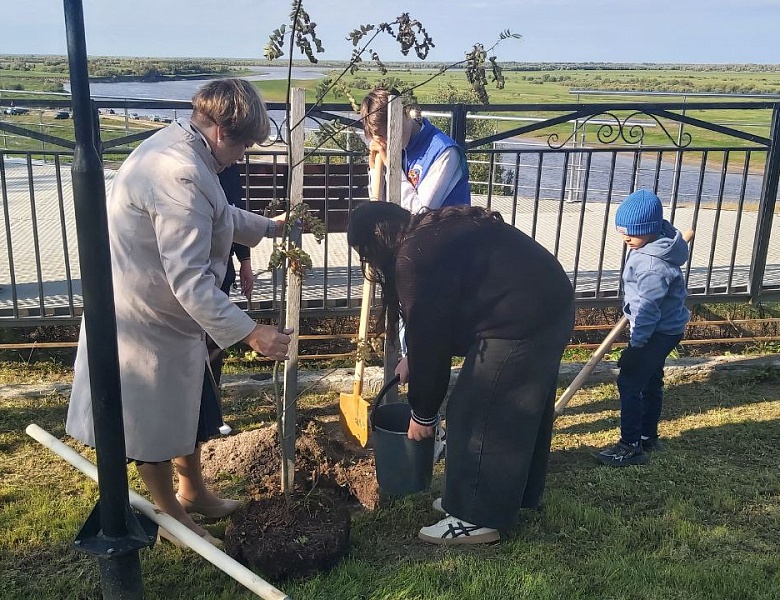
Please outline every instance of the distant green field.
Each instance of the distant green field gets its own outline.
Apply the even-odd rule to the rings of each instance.
[[[702,93],[780,94],[780,71],[770,70],[706,70],[670,68],[590,69],[583,65],[581,69],[569,68],[532,69],[505,71],[506,83],[504,89],[489,88],[491,104],[522,104],[632,102],[688,102],[725,100],[717,97],[694,98],[683,94]],[[401,89],[414,88],[414,93],[420,103],[441,103],[453,98],[468,98],[468,84],[462,71],[454,69],[440,74],[437,70],[397,67],[387,75]],[[61,64],[36,63],[27,70],[12,69],[0,59],[0,88],[17,92],[0,92],[3,98],[24,97],[26,91],[50,91],[60,86],[65,77]],[[698,111],[692,108],[686,111],[687,115],[738,127],[750,133],[767,136],[771,114],[769,110]],[[383,77],[377,69],[364,68],[355,74],[346,76],[344,80],[357,102]],[[284,102],[287,94],[286,80],[254,81],[267,102]],[[735,141],[708,131],[685,127],[694,137],[694,146],[722,147]],[[669,141],[659,125],[643,115],[639,118],[648,124],[643,145],[666,145]],[[582,90],[670,92],[678,96],[619,95],[596,95]],[[293,80],[293,86],[305,88],[307,102],[315,102],[318,80]],[[573,131],[570,124],[564,124],[533,135],[542,140],[554,132],[563,140]],[[549,112],[535,110],[522,113],[502,113],[502,116],[540,117],[553,115]],[[323,101],[333,103],[347,103],[347,98],[336,90],[327,95]],[[517,122],[495,121],[494,131],[504,131],[519,126]],[[676,136],[678,124],[666,123],[670,136]],[[323,68],[323,72],[333,77],[339,76],[340,70]]]
[[[574,102],[578,97],[571,90],[595,90],[671,92],[680,94],[696,92],[756,94],[780,94],[780,72],[759,72],[656,70],[583,70],[558,71],[505,71],[506,85],[503,90],[489,89],[491,103]],[[464,91],[468,86],[463,71],[452,70],[438,76],[430,82],[414,91],[421,102],[430,102],[448,85]],[[434,75],[437,71],[418,69],[396,69],[390,74],[410,86],[415,86]],[[283,82],[264,82],[256,82],[270,100],[284,100]],[[343,79],[350,85],[357,81],[366,81],[373,83],[382,77],[378,70],[362,70],[354,76],[347,76]],[[313,91],[317,81],[302,81],[295,84],[312,91],[311,99],[307,94],[307,101],[314,101]],[[367,92],[353,87],[353,92],[358,100]],[[343,99],[329,94],[325,101],[343,101]],[[329,73],[335,76],[339,73],[334,70]]]
[[[558,71],[507,71],[505,89],[489,88],[491,104],[518,104],[646,102],[658,102],[737,101],[741,98],[705,97],[685,97],[683,93],[702,92],[707,93],[780,94],[780,72],[759,72],[659,70],[583,70]],[[451,96],[453,90],[462,97],[469,89],[463,71],[454,70],[443,73],[426,83],[437,72],[433,70],[397,69],[389,73],[398,80],[399,89],[413,88],[420,103],[438,103]],[[734,126],[753,134],[767,136],[771,115],[771,110],[718,110],[698,111],[692,108],[686,111],[687,115],[709,121]],[[381,76],[377,70],[362,70],[357,75],[344,78],[358,102]],[[709,131],[685,127],[694,137],[693,145],[699,147],[720,147],[737,144],[748,145]],[[262,81],[255,83],[267,101],[284,101],[286,92],[285,81]],[[669,140],[658,125],[645,116],[640,116],[648,125],[643,143],[647,145],[668,145]],[[602,95],[591,93],[573,93],[573,90],[607,90],[624,92],[632,90],[678,93],[670,96],[626,95]],[[573,130],[569,123],[539,132],[534,137],[546,139],[549,134],[556,133],[564,140]],[[306,89],[307,102],[314,102],[317,81],[294,81],[295,86]],[[538,110],[521,113],[501,113],[504,116],[541,117],[553,114]],[[521,124],[497,120],[495,131],[505,131]],[[325,97],[324,102],[347,102],[344,96],[331,93]],[[677,135],[678,124],[666,122],[665,126],[673,138]],[[334,78],[341,72],[333,70],[328,73]],[[721,160],[714,153],[711,160]]]

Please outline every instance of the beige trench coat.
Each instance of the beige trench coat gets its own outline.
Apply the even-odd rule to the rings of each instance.
[[[153,463],[194,452],[207,349],[204,341],[207,332],[223,349],[243,339],[253,330],[255,323],[218,289],[225,275],[230,248],[234,241],[247,246],[257,245],[267,232],[269,219],[229,205],[217,177],[218,164],[203,141],[184,125],[175,122],[141,144],[121,166],[108,199],[108,219],[117,323],[117,329],[126,453],[131,458]],[[94,436],[85,329],[82,323],[66,427],[67,434],[94,447]]]

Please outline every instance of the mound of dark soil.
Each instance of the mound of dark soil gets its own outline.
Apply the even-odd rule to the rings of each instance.
[[[246,482],[251,500],[232,516],[225,533],[225,547],[229,555],[272,580],[307,576],[332,567],[348,550],[351,511],[364,508],[373,509],[380,502],[372,451],[357,447],[345,439],[338,423],[324,423],[303,417],[297,422],[295,480],[293,493],[287,499],[281,491],[281,462],[276,425],[214,440],[204,444],[202,451],[204,478],[213,482],[227,475],[240,477]]]
[[[235,514],[225,533],[225,549],[229,555],[250,568],[264,574],[268,579],[279,580],[291,577],[306,577],[330,569],[345,555],[349,548],[350,514],[346,506],[335,496],[325,491],[316,491],[312,494],[294,499],[289,505],[283,495],[278,494],[251,501]]]
[[[375,475],[373,452],[370,448],[363,449],[347,441],[338,422],[325,423],[302,416],[297,422],[296,433],[295,488],[305,493],[315,487],[341,491],[346,503],[353,508],[375,509],[378,505],[379,493]],[[276,425],[270,425],[264,428],[240,433],[208,442],[202,446],[203,477],[211,483],[227,475],[236,476],[246,481],[251,497],[262,497],[276,492],[281,486],[281,462]]]

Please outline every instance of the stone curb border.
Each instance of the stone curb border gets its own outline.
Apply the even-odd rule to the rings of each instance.
[[[667,377],[688,377],[700,374],[714,377],[755,370],[780,370],[780,355],[746,356],[729,356],[673,359],[668,360],[665,369]],[[299,393],[310,392],[352,392],[354,370],[349,367],[320,370],[299,370]],[[11,384],[0,387],[0,398],[25,397],[37,397],[52,394],[69,395],[71,387],[70,383]],[[251,394],[271,390],[271,380],[254,380],[249,374],[224,375],[221,388],[235,394]],[[602,361],[591,374],[585,385],[613,381],[618,372],[616,361]],[[383,385],[383,369],[379,367],[366,367],[364,378],[364,395],[368,397],[377,394]],[[561,365],[559,384],[568,385],[583,367],[583,363],[565,363]],[[451,388],[457,379],[459,368],[453,368],[450,383]]]
[[[692,376],[698,374],[717,376],[743,371],[773,369],[780,369],[780,355],[768,355],[764,356],[726,356],[667,360],[665,374],[669,377]],[[331,370],[299,371],[299,393],[306,391],[326,392],[331,391],[348,393],[352,391],[354,371],[350,368],[339,368]],[[270,380],[256,381],[245,375],[227,375],[223,377],[222,388],[235,393],[249,393],[262,390],[270,390],[272,384]],[[619,372],[615,361],[602,361],[591,374],[585,385],[613,381]],[[364,375],[364,396],[377,395],[383,384],[383,367],[366,367]],[[562,363],[559,376],[559,384],[568,385],[583,368],[584,363]],[[450,387],[454,385],[460,370],[458,367],[452,369]]]

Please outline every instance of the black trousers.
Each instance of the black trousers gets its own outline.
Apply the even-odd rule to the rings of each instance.
[[[516,340],[484,339],[477,342],[469,351],[447,405],[447,452],[442,507],[450,514],[473,524],[499,529],[514,527],[520,508],[533,508],[539,506],[544,488],[551,442],[557,381],[562,353],[570,338],[574,320],[573,304],[557,322],[526,339]]]
[[[225,351],[220,348],[208,335],[207,338],[207,346],[211,371],[217,389],[220,383],[222,371],[225,355]],[[236,279],[236,275],[233,264],[232,251],[228,261],[227,273],[220,289],[224,293],[229,297],[231,288]]]
[[[617,386],[620,394],[621,414],[621,439],[627,443],[637,443],[642,435],[652,439],[658,436],[658,425],[662,411],[664,366],[667,357],[682,339],[682,334],[672,335],[654,333],[643,347],[631,347],[623,352],[618,363],[620,370],[617,380]]]
[[[223,422],[220,397],[217,384],[208,366],[205,369],[196,441],[200,443],[207,441],[213,437],[219,435],[219,428]]]

